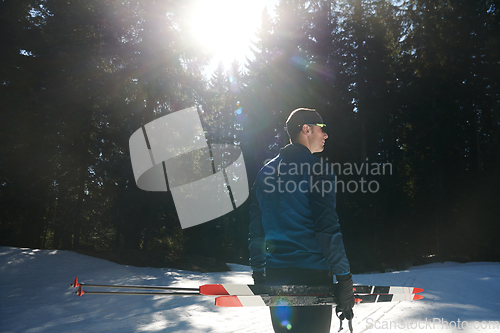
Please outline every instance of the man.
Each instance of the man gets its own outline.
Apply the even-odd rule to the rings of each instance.
[[[255,284],[284,285],[288,284],[301,285],[327,285],[333,283],[332,274],[336,276],[338,283],[338,302],[337,309],[348,319],[352,319],[354,301],[352,277],[348,260],[346,256],[336,210],[336,202],[334,186],[334,176],[325,161],[312,154],[323,151],[325,142],[328,136],[323,130],[325,126],[321,117],[315,110],[302,108],[292,111],[286,122],[286,127],[291,143],[283,148],[278,155],[261,169],[252,188],[251,194],[249,243],[250,259]],[[289,332],[326,333],[330,332],[332,306],[290,307],[270,307],[274,332]]]

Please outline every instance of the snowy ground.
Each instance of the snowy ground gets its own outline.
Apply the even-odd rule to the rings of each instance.
[[[66,251],[53,251],[0,247],[0,332],[163,332],[272,333],[268,308],[219,308],[214,305],[214,297],[202,296],[115,296],[91,295],[75,296],[69,285],[77,275],[80,282],[99,284],[168,285],[194,287],[208,283],[251,283],[251,272],[247,266],[231,265],[232,271],[221,273],[200,273],[164,268],[142,268],[119,265],[111,262]],[[366,284],[413,286],[424,288],[425,299],[420,301],[380,304],[360,304],[355,306],[354,332],[500,332],[500,263],[476,263],[460,264],[448,262],[415,267],[402,271],[380,274],[366,274],[353,276],[356,284]],[[337,332],[338,322],[334,317],[331,332]]]

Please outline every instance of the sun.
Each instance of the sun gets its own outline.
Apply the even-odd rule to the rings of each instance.
[[[255,37],[255,33],[260,25],[262,12],[266,2],[265,0],[201,0],[193,9],[191,28],[198,43],[210,53],[213,54],[213,61],[222,62],[227,69],[235,58],[241,63],[249,53],[250,46]]]

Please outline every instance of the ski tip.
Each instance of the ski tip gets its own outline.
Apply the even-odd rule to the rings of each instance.
[[[78,283],[78,279],[76,276],[75,279],[73,283],[71,284],[70,285],[70,286],[75,287],[75,288],[80,286],[79,281]]]
[[[419,293],[425,291],[421,288],[415,288],[414,286],[412,293],[414,294]]]
[[[414,294],[413,299],[414,300],[419,300],[424,298],[423,296],[418,294]]]
[[[205,295],[229,295],[229,294],[226,289],[222,284],[208,284],[200,286],[200,294]]]
[[[242,303],[241,302],[238,297],[239,296],[222,296],[216,298],[215,301],[216,306],[223,307],[243,307]]]
[[[81,285],[80,284],[77,295],[81,297],[84,293],[85,295],[85,292],[83,290]]]
[[[355,303],[359,303],[363,301],[362,300],[361,298],[355,298]]]

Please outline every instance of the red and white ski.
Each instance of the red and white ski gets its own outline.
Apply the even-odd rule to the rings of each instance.
[[[273,296],[286,295],[335,295],[335,285],[323,286],[286,285],[273,286],[238,284],[207,284],[200,286],[200,293],[203,295],[234,295],[243,296],[262,295],[264,294]],[[424,290],[420,288],[396,286],[380,286],[358,285],[354,285],[354,292],[357,294],[400,294],[409,295],[418,293]]]
[[[270,306],[304,306],[327,305],[336,305],[335,297],[315,296],[306,295],[300,296],[274,296],[262,295],[244,296],[230,295],[216,297],[216,305],[220,307],[247,307]],[[373,294],[357,295],[356,293],[355,298],[356,303],[372,303],[389,302],[410,301],[422,299],[423,296],[416,294]]]

